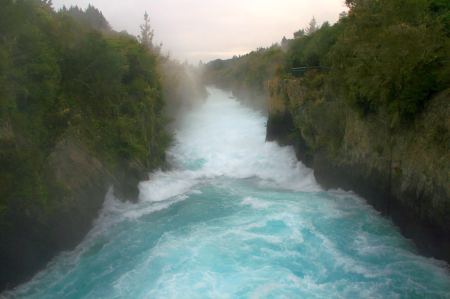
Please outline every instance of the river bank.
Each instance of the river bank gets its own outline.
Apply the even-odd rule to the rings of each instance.
[[[270,84],[270,109],[267,127],[267,140],[276,140],[282,144],[293,145],[296,149],[297,157],[307,165],[313,168],[317,181],[326,188],[341,188],[345,190],[352,190],[364,197],[378,210],[391,219],[398,225],[405,237],[412,239],[421,253],[450,262],[450,193],[448,181],[448,171],[450,158],[446,142],[450,128],[448,119],[449,111],[449,90],[445,91],[432,99],[421,116],[410,126],[392,131],[383,120],[375,115],[364,120],[343,102],[332,97],[324,98],[323,93],[313,98],[302,82],[302,78],[288,80],[273,80]]]
[[[354,194],[337,190],[325,191],[316,183],[312,171],[297,160],[292,147],[282,147],[274,142],[266,142],[265,116],[230,98],[230,93],[209,89],[209,98],[183,116],[175,133],[175,142],[167,153],[173,167],[169,170],[152,173],[150,179],[141,183],[139,201],[135,203],[119,201],[109,192],[103,209],[89,234],[75,249],[58,257],[32,280],[5,295],[12,298],[93,298],[214,298],[218,297],[241,298],[263,297],[378,298],[446,298],[450,291],[450,277],[443,263],[417,254],[409,240],[403,238],[395,226]]]
[[[166,128],[167,121],[163,115],[164,98],[160,70],[160,59],[158,54],[129,34],[113,31],[100,11],[91,6],[85,9],[74,7],[55,11],[50,1],[7,1],[2,2],[0,17],[2,21],[0,48],[1,55],[0,80],[0,263],[0,290],[13,287],[29,279],[60,252],[72,249],[79,243],[90,229],[102,206],[106,192],[113,185],[115,194],[124,200],[135,201],[138,195],[137,183],[147,176],[147,172],[163,166],[165,162],[165,151],[170,141]]]

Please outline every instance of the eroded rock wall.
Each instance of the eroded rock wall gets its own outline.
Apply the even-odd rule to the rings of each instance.
[[[431,99],[422,113],[410,124],[393,127],[381,113],[362,117],[349,107],[345,102],[330,95],[325,88],[311,88],[305,85],[302,78],[271,81],[269,85],[270,97],[267,139],[294,145],[299,159],[314,168],[316,179],[326,188],[341,188],[354,191],[367,199],[374,207],[390,217],[400,228],[406,237],[413,239],[422,253],[450,261],[450,136],[450,89]]]

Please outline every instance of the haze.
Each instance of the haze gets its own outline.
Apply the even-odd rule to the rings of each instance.
[[[281,40],[283,36],[289,37],[298,29],[306,27],[313,16],[317,19],[319,24],[325,21],[334,22],[338,19],[339,13],[345,10],[344,0],[211,0],[207,1],[191,0],[134,0],[130,1],[116,0],[53,0],[54,6],[57,10],[64,5],[68,7],[75,5],[84,8],[90,3],[101,10],[114,29],[118,31],[125,30],[133,35],[137,35],[145,10],[149,13],[155,33],[155,41],[163,44],[163,51],[168,52],[175,58],[195,63],[200,60],[207,61],[217,58],[227,58],[248,52],[259,47],[266,47]]]

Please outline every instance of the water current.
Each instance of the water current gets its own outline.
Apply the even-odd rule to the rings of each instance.
[[[108,193],[103,209],[92,230],[78,247],[57,257],[31,281],[4,295],[8,298],[280,298],[450,298],[450,276],[445,263],[418,255],[410,241],[401,236],[397,228],[354,194],[337,190],[325,191],[316,183],[312,171],[296,160],[293,149],[265,141],[265,116],[244,106],[224,92],[210,88],[210,94],[205,103],[185,114],[175,134],[175,142],[168,154],[172,167],[170,171],[159,171],[152,174],[150,180],[140,184],[140,198],[137,204],[119,201]]]

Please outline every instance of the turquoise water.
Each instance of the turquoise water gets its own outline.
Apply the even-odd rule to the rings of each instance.
[[[209,101],[187,114],[180,124],[176,136],[176,143],[168,155],[175,168],[171,171],[154,173],[149,181],[140,183],[140,199],[137,204],[123,203],[108,194],[103,210],[92,231],[76,249],[61,255],[31,281],[3,296],[15,298],[450,298],[450,276],[444,263],[417,255],[411,242],[403,238],[391,222],[382,217],[362,200],[353,194],[337,190],[326,192],[315,183],[312,171],[297,162],[292,149],[265,142],[265,117],[242,106],[222,92],[211,88]]]

